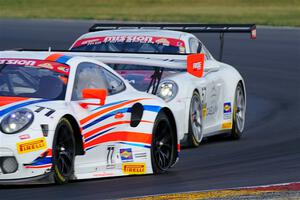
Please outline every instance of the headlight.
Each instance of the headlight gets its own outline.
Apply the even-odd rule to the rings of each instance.
[[[25,129],[31,124],[34,118],[34,115],[32,111],[28,109],[23,108],[15,111],[4,117],[1,123],[1,131],[7,134],[13,134]]]
[[[159,86],[157,95],[163,99],[167,102],[172,100],[177,94],[178,90],[178,86],[177,85],[174,81],[168,80],[169,81],[165,81],[161,82]]]

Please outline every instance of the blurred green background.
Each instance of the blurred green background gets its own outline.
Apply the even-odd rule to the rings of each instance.
[[[255,23],[261,25],[296,26],[300,26],[300,0],[0,0],[0,18],[32,18],[65,19],[87,19],[110,20],[135,21],[151,21],[172,22],[225,23]]]

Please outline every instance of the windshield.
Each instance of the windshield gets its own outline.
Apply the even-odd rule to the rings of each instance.
[[[65,99],[65,93],[68,80],[69,66],[54,62],[40,60],[18,59],[14,59],[0,58],[0,96],[20,97],[35,98],[39,98],[61,100]]]
[[[152,79],[152,75],[154,74],[155,70],[156,67],[128,64],[110,64],[112,63],[108,64],[108,65],[119,73],[124,79],[128,80],[131,85],[136,89],[143,92],[147,91]],[[171,76],[181,72],[183,72],[186,70],[182,69],[174,69],[164,68],[161,79],[163,79],[169,76]]]
[[[79,40],[71,47],[71,51],[78,51],[101,52],[123,52],[132,53],[136,52],[145,53],[152,53],[181,54],[185,54],[185,45],[183,41],[178,39],[170,38],[159,37],[143,36],[108,36],[106,37],[99,37],[87,38]]]

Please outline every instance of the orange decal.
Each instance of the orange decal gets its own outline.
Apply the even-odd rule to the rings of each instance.
[[[115,115],[115,119],[120,119],[124,117],[124,114],[120,112]]]
[[[204,54],[202,53],[200,54],[196,54],[188,55],[187,58],[187,72],[197,77],[201,78],[203,76],[204,66]]]
[[[64,55],[62,54],[61,54],[55,53],[57,54],[53,54],[47,57],[45,60],[50,61],[55,61],[60,57]]]
[[[147,133],[131,132],[122,131],[118,132],[114,132],[104,135],[89,142],[85,144],[85,148],[91,147],[92,146],[97,145],[101,143],[115,141],[125,141],[142,143],[151,144],[152,139],[152,135]]]
[[[124,102],[114,106],[109,107],[105,109],[104,109],[92,114],[89,116],[80,120],[80,123],[81,125],[84,124],[89,121],[96,117],[97,117],[105,113],[110,111],[121,107],[131,103],[143,100],[149,99],[151,98],[139,98],[141,99],[137,99]]]
[[[17,97],[0,97],[0,107],[3,106],[13,103],[15,103],[21,101],[27,100],[29,98]]]

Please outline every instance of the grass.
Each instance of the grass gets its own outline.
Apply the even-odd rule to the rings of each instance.
[[[139,21],[155,21],[209,23],[254,23],[262,25],[291,26],[300,26],[300,0],[0,0],[0,18],[30,18],[65,19],[91,19],[106,20]]]

